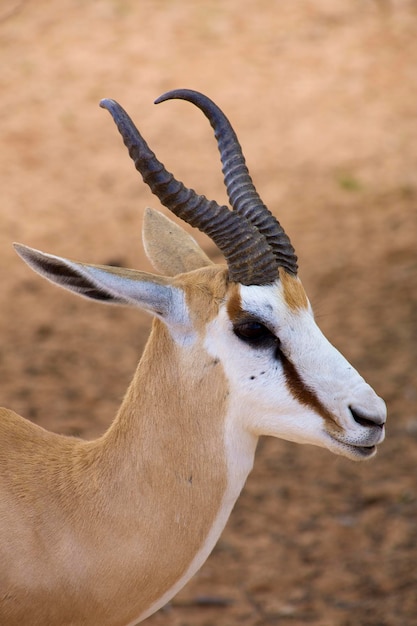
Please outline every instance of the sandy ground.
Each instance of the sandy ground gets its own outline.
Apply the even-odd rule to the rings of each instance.
[[[417,6],[414,0],[299,0],[163,1],[0,0],[0,174],[2,194],[0,214],[0,361],[1,403],[49,429],[90,438],[102,432],[111,421],[141,353],[149,328],[149,319],[140,313],[88,303],[52,287],[30,272],[14,254],[10,242],[20,241],[47,251],[90,262],[117,263],[149,270],[140,243],[141,212],[147,204],[159,208],[133,169],[108,114],[97,107],[101,97],[114,97],[128,109],[163,162],[190,186],[222,202],[225,198],[216,146],[205,118],[188,103],[172,102],[153,107],[152,100],[170,87],[189,87],[203,91],[219,103],[234,122],[259,192],[289,232],[300,259],[300,273],[322,329],[386,400],[390,412],[387,439],[374,461],[357,465],[318,449],[272,440],[261,441],[254,470],[219,543],[203,569],[170,605],[146,622],[155,626],[244,626],[310,624],[317,626],[410,626],[417,623],[417,101]],[[211,243],[197,235],[210,254],[216,254]]]

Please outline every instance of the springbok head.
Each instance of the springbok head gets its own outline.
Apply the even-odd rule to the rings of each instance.
[[[205,198],[175,179],[158,160],[121,106],[112,100],[103,100],[100,105],[111,113],[138,171],[162,204],[177,216],[208,235],[224,255],[228,267],[214,265],[191,238],[169,220],[154,212],[148,212],[145,224],[145,247],[157,270],[166,274],[160,277],[135,271],[76,263],[19,246],[18,251],[29,264],[48,278],[82,295],[106,301],[141,306],[160,318],[175,342],[185,348],[193,333],[198,332],[203,350],[223,367],[229,390],[229,412],[243,430],[256,436],[271,435],[295,442],[314,444],[354,460],[371,458],[384,438],[385,404],[349,363],[327,340],[316,325],[311,307],[297,273],[297,258],[289,239],[280,224],[262,202],[250,178],[238,140],[227,118],[212,101],[198,92],[182,89],[163,94],[156,102],[177,98],[187,100],[201,109],[212,125],[218,144],[228,196],[233,210]]]

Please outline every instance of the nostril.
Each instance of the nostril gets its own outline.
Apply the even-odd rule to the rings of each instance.
[[[366,417],[357,410],[350,406],[349,409],[355,422],[362,426],[367,427],[373,427],[378,426],[382,428],[385,423],[378,418],[372,418]]]

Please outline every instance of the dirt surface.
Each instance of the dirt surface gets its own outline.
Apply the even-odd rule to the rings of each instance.
[[[299,254],[301,276],[324,332],[386,400],[389,411],[388,435],[375,460],[359,465],[314,448],[265,438],[259,446],[255,468],[220,541],[204,567],[171,604],[146,622],[155,626],[241,626],[309,624],[320,626],[410,626],[417,623],[417,7],[413,0],[207,1],[61,0],[1,1],[0,6],[0,172],[2,195],[0,215],[0,360],[1,404],[54,431],[91,438],[103,432],[112,419],[146,340],[151,320],[141,313],[89,303],[55,288],[30,272],[11,250],[15,241],[88,262],[117,263],[149,270],[139,239],[143,207],[159,207],[135,172],[108,114],[97,107],[101,97],[114,97],[128,109],[163,162],[197,191],[225,202],[220,165],[211,130],[200,112],[185,102],[170,102],[154,107],[151,101],[167,89],[187,86],[207,93],[229,114],[240,137],[254,180],[263,198],[283,223]],[[210,254],[216,254],[211,242],[197,235]]]

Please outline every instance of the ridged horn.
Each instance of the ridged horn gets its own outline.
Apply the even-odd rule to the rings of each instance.
[[[230,280],[247,285],[272,283],[277,279],[278,265],[273,253],[263,236],[257,231],[255,227],[238,214],[229,210],[226,206],[222,206],[187,188],[173,176],[155,156],[129,116],[118,103],[110,99],[105,99],[100,102],[100,106],[108,110],[113,118],[137,170],[141,173],[143,179],[150,189],[169,210],[192,226],[197,228],[209,236],[222,252],[227,262]]]
[[[274,253],[279,266],[283,267],[287,272],[296,275],[298,267],[296,254],[289,238],[278,221],[265,205],[256,190],[249,173],[241,147],[235,132],[228,119],[218,106],[210,99],[199,92],[187,89],[178,89],[167,92],[154,102],[158,103],[172,99],[182,99],[190,102],[198,107],[208,119],[214,130],[223,166],[224,179],[228,195],[232,208],[249,221],[263,234]]]

